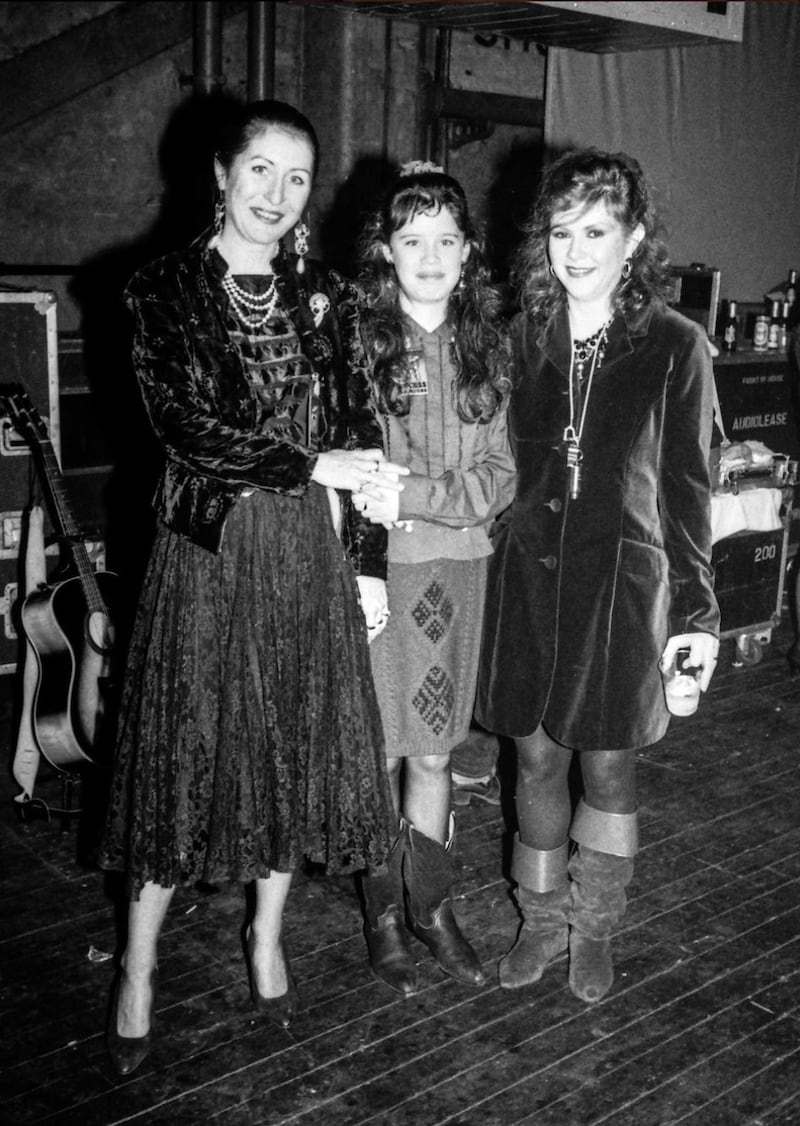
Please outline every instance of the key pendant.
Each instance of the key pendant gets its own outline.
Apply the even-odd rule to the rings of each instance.
[[[566,464],[568,473],[569,485],[569,491],[571,499],[575,500],[579,497],[581,485],[581,470],[582,452],[577,444],[574,440],[568,442],[566,448]]]

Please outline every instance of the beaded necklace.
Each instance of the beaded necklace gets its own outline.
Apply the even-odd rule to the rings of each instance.
[[[579,383],[583,380],[585,362],[590,358],[594,356],[599,347],[604,347],[610,320],[585,340],[573,340],[573,352],[576,377]],[[603,354],[602,350],[598,358],[598,364],[602,364]]]
[[[570,356],[569,385],[569,423],[563,432],[562,441],[568,473],[570,498],[576,501],[580,494],[581,482],[581,465],[583,457],[581,442],[594,375],[602,366],[611,318],[592,336],[582,341],[574,341]],[[578,420],[577,414],[577,401],[586,363],[591,355],[588,379]]]
[[[263,328],[274,313],[278,298],[278,292],[274,273],[268,288],[263,294],[251,293],[242,288],[234,279],[229,271],[222,279],[222,285],[235,312],[244,325],[251,329],[256,330]]]

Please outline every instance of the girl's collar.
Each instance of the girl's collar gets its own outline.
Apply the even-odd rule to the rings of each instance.
[[[454,332],[454,326],[452,321],[448,315],[437,327],[432,330],[428,330],[417,321],[411,314],[404,312],[404,319],[411,332],[418,337],[435,337],[447,339],[452,339]]]

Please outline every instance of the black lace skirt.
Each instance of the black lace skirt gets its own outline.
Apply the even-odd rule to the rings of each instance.
[[[100,858],[101,867],[126,870],[129,894],[136,896],[146,881],[168,886],[193,882],[249,881],[276,871],[289,872],[304,857],[340,872],[381,865],[391,841],[392,817],[380,718],[371,677],[366,635],[353,569],[333,531],[326,491],[313,483],[303,499],[258,491],[237,503],[226,525],[222,551],[216,556],[162,527],[154,545],[135,626],[124,685],[109,813]]]

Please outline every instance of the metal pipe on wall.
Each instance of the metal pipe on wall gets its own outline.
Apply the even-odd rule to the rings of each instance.
[[[204,0],[195,4],[193,86],[195,95],[210,95],[225,83],[222,74],[222,17],[220,0]]]
[[[393,39],[393,21],[388,18],[385,22],[384,43],[384,87],[382,133],[382,142],[381,151],[383,156],[387,158],[388,152],[392,110],[392,92],[394,79],[392,51]]]
[[[450,84],[450,65],[452,33],[450,29],[439,28],[436,35],[435,48],[435,59],[434,82],[436,87],[449,88]],[[432,111],[430,121],[430,159],[443,167],[447,172],[449,155],[447,124],[439,118],[436,113]]]
[[[274,97],[275,87],[275,47],[276,5],[274,0],[253,0],[248,6],[248,64],[247,85],[248,101],[254,101]]]
[[[345,12],[342,21],[339,67],[340,66],[337,115],[340,130],[339,145],[339,168],[341,176],[345,179],[352,169],[358,154],[356,150],[355,123],[358,116],[358,100],[361,95],[362,87],[360,68],[363,64],[358,56],[357,23],[362,17],[352,12]]]

